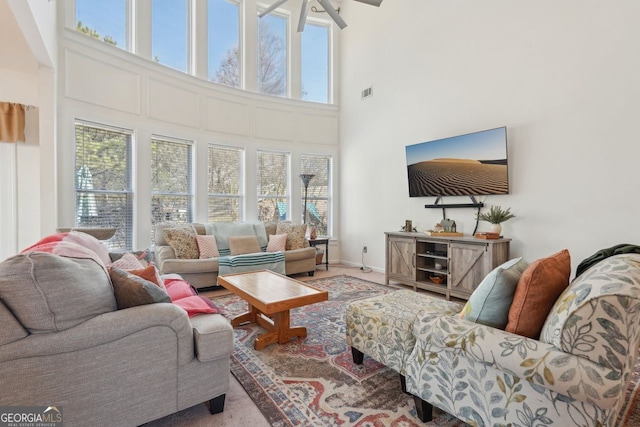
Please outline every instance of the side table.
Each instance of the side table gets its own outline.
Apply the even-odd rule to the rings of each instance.
[[[328,261],[329,257],[328,254],[328,250],[329,238],[317,238],[315,239],[309,239],[309,244],[311,247],[315,247],[317,245],[322,245],[322,243],[325,247],[325,260],[324,265],[325,263],[326,270],[328,270]]]

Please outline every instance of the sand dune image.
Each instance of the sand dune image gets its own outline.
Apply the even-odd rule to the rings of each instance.
[[[409,197],[436,196],[482,195],[493,194],[508,194],[508,180],[506,160],[484,161],[449,158],[440,158],[408,165]]]

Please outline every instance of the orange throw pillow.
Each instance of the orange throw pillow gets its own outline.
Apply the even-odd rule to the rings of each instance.
[[[529,265],[522,275],[517,285],[513,301],[508,314],[508,321],[505,331],[535,339],[538,339],[547,316],[560,295],[568,287],[571,268],[569,251],[565,249],[549,257],[540,259]]]

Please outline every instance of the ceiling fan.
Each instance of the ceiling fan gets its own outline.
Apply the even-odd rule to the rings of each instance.
[[[339,27],[341,29],[345,28],[347,24],[333,7],[329,1],[330,0],[316,0]],[[297,29],[298,32],[303,32],[309,8],[309,4],[310,0],[302,0],[301,12]],[[261,18],[267,15],[289,0],[278,0],[258,15]],[[355,1],[379,7],[383,0],[353,0]]]

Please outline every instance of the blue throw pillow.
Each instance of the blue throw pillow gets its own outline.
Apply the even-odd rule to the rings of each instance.
[[[521,275],[529,264],[521,257],[508,261],[497,267],[487,275],[472,294],[460,314],[460,318],[499,329],[504,329],[508,321],[508,315],[513,299],[516,288]]]

